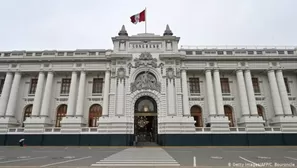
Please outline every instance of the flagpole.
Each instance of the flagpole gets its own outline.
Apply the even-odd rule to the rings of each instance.
[[[145,35],[147,32],[147,8],[145,6]]]

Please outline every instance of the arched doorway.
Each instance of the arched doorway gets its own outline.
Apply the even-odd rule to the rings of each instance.
[[[134,109],[135,109],[134,116],[134,133],[136,138],[136,142],[157,142],[158,129],[157,112],[157,106],[156,101],[152,98],[148,96],[145,96],[141,97],[136,101]]]
[[[195,122],[195,127],[203,127],[202,115],[201,108],[201,107],[197,105],[193,105],[195,106],[192,106],[190,112],[191,110],[191,116],[194,118]]]
[[[31,116],[32,112],[33,105],[32,104],[28,104],[25,108],[23,118],[23,122],[22,126],[24,127],[24,122],[26,119],[27,118]]]
[[[88,123],[89,127],[96,127],[97,125],[97,120],[100,119],[98,118],[102,116],[102,107],[98,104],[94,104],[90,107],[89,112],[89,121]]]
[[[224,105],[224,112],[226,117],[227,115],[229,122],[230,120],[229,127],[234,127],[234,123],[233,116],[232,107],[228,105]]]
[[[55,125],[56,127],[60,127],[61,125],[61,120],[66,116],[67,112],[67,105],[65,104],[61,104],[57,109],[56,119],[56,123]]]

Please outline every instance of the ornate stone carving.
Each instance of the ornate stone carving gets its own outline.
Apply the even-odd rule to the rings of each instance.
[[[117,72],[117,77],[120,79],[124,79],[125,77],[125,69],[122,67],[118,69]]]
[[[155,90],[159,92],[161,91],[161,83],[156,80],[155,76],[148,72],[145,72],[145,73],[138,75],[134,82],[132,83],[131,84],[131,91],[133,92],[137,90],[147,89],[151,90]]]
[[[157,68],[157,59],[152,57],[152,55],[150,53],[146,52],[142,53],[141,54],[139,57],[139,58],[134,59],[135,63],[135,68],[142,66],[147,66],[149,65],[155,68]]]
[[[173,68],[167,68],[166,73],[167,78],[169,79],[173,79],[175,77]]]
[[[180,77],[181,76],[180,69],[181,68],[176,68],[176,77]]]

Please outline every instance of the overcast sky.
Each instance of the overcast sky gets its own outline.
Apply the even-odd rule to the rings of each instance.
[[[112,49],[112,44],[111,37],[116,36],[122,25],[125,25],[129,35],[133,35],[144,32],[144,23],[135,25],[130,22],[130,16],[142,11],[147,6],[147,28],[149,33],[162,34],[167,23],[175,35],[181,37],[180,45],[274,45],[297,45],[297,0],[109,0],[0,0],[0,50],[34,50],[57,49]]]

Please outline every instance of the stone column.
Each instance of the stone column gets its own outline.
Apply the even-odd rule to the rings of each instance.
[[[213,84],[212,79],[211,70],[207,69],[205,73],[206,77],[207,93],[208,105],[209,115],[211,116],[215,116],[216,114],[215,98],[214,97]]]
[[[8,103],[7,105],[6,116],[13,117],[15,117],[15,108],[17,103],[19,87],[21,78],[21,73],[19,72],[15,72],[14,78],[13,81],[11,88],[11,90]]]
[[[258,114],[256,102],[254,90],[252,80],[251,74],[250,70],[245,70],[244,74],[245,76],[245,80],[247,91],[249,106],[251,115],[257,116]]]
[[[42,98],[43,88],[45,76],[44,72],[39,72],[38,80],[37,85],[37,86],[34,99],[32,111],[32,116],[38,116],[40,114],[40,110]]]
[[[86,76],[86,72],[82,71],[81,70],[79,85],[78,95],[76,107],[76,115],[79,116],[83,116],[83,110],[84,112],[83,106],[84,108],[85,88]]]
[[[172,115],[171,116],[176,114],[175,109],[176,109],[175,102],[175,94],[174,83],[173,85],[174,81],[175,80],[167,78],[166,81],[167,79],[167,107],[168,115]]]
[[[4,116],[6,111],[8,101],[11,87],[12,82],[13,78],[13,74],[11,72],[7,72],[6,75],[4,84],[1,95],[0,104],[0,116]]]
[[[238,88],[240,101],[241,107],[241,111],[243,116],[249,116],[250,114],[249,106],[248,103],[247,94],[246,90],[245,83],[243,75],[243,71],[241,70],[237,70],[236,74],[237,78]]]
[[[271,96],[273,103],[273,105],[276,117],[277,116],[279,116],[284,114],[283,111],[282,102],[281,104],[281,99],[280,97],[278,88],[275,74],[274,70],[269,70],[268,73],[268,78],[271,92]]]
[[[224,108],[222,94],[221,86],[220,77],[219,71],[220,70],[216,69],[214,71],[214,84],[216,101],[217,113],[219,115],[224,116]]]
[[[124,93],[125,95],[124,79],[120,78],[116,79],[118,80],[117,83],[117,98],[116,105],[117,103],[116,114],[119,115],[124,115],[125,109],[125,98]]]
[[[104,83],[103,104],[102,115],[104,116],[108,116],[109,112],[108,113],[109,107],[108,109],[109,105],[109,100],[110,84],[110,70],[107,70],[105,73]]]
[[[283,111],[285,115],[292,115],[290,104],[290,102],[288,96],[287,90],[285,84],[283,75],[282,70],[277,70],[276,73],[276,77],[278,85],[279,92],[282,103]]]
[[[185,113],[182,113],[186,116],[189,116],[190,114],[189,99],[188,90],[187,75],[186,71],[184,68],[181,73],[182,77],[182,85],[183,101],[183,112]]]
[[[53,77],[53,72],[48,72],[47,77],[46,83],[45,86],[43,98],[42,102],[41,111],[40,115],[43,116],[49,116],[49,107],[51,102],[50,100],[52,91]]]
[[[67,111],[67,116],[74,116],[75,114],[76,93],[77,77],[77,72],[73,71],[72,74],[71,80],[70,89],[68,100]]]

